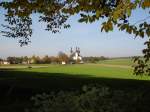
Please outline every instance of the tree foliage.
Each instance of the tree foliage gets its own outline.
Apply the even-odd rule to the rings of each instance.
[[[102,24],[101,31],[104,31],[103,30],[107,32],[112,31],[114,27],[115,26],[119,28],[119,30],[128,32],[130,34],[134,34],[135,36],[139,36],[143,38],[145,36],[150,36],[150,27],[149,23],[146,22],[146,19],[149,19],[149,16],[147,17],[143,20],[136,22],[138,23],[133,24],[129,22],[129,18],[134,10],[138,8],[142,8],[143,10],[150,7],[150,0],[62,0],[22,0],[13,0],[10,2],[4,2],[6,1],[0,2],[1,9],[3,7],[6,11],[5,17],[6,17],[5,21],[7,21],[11,27],[10,27],[3,25],[6,28],[10,29],[13,33],[7,32],[2,32],[7,34],[5,36],[17,38],[15,37],[22,37],[27,39],[32,33],[31,24],[32,26],[32,21],[31,16],[33,13],[37,13],[41,16],[39,16],[39,21],[46,22],[47,26],[46,30],[51,31],[54,33],[59,32],[63,25],[64,28],[68,28],[70,25],[65,24],[68,18],[73,15],[78,14],[80,14],[79,22],[91,23],[97,21],[101,19],[105,20]],[[12,25],[16,25],[13,28]]]
[[[68,63],[69,61],[69,57],[67,56],[68,55],[62,52],[59,52],[58,55],[58,59],[60,63],[64,62]]]
[[[48,94],[42,93],[44,94],[36,94],[38,95],[32,97],[31,100],[33,101],[32,105],[30,109],[26,109],[26,112],[138,112],[148,112],[150,111],[149,104],[149,94],[145,95],[145,90],[139,89],[134,89],[128,90],[130,91],[124,90],[112,89],[106,86],[102,85],[90,86],[89,85],[87,86],[83,86],[83,89],[79,91],[73,92],[69,92],[61,91],[57,93],[56,92],[52,92]],[[129,100],[130,98],[130,102]]]
[[[102,56],[98,57],[94,57],[90,56],[92,57],[83,57],[84,64],[85,63],[97,63],[101,61],[103,61],[109,59],[109,58]]]
[[[8,23],[8,25],[3,25],[3,27],[8,29],[1,32],[7,37],[19,38],[20,40],[21,45],[25,45],[29,43],[30,41],[29,37],[30,38],[32,34],[32,30],[31,26],[32,24],[32,20],[31,15],[34,13],[39,14],[39,22],[45,22],[47,25],[46,30],[51,31],[55,33],[59,32],[61,28],[67,28],[71,26],[66,23],[68,18],[76,14],[80,14],[79,22],[81,23],[85,22],[86,23],[93,23],[93,22],[102,20],[101,27],[101,31],[110,32],[108,31],[113,31],[114,27],[117,27],[120,31],[124,31],[135,36],[135,37],[139,37],[143,38],[146,37],[150,37],[150,25],[148,21],[146,20],[150,18],[150,16],[147,17],[134,23],[134,24],[130,22],[130,18],[133,11],[139,8],[145,10],[150,8],[150,1],[148,0],[14,0],[7,2],[9,1],[2,0],[4,1],[0,2],[0,7],[6,10],[5,19]],[[147,47],[144,51],[143,49],[144,57],[143,64],[147,65],[150,56],[148,52],[150,48],[148,44],[150,41],[149,39],[146,43]],[[135,69],[135,73],[138,72],[138,69]],[[136,67],[139,68],[141,67]]]
[[[7,61],[11,63],[9,64],[18,64],[22,63],[23,59],[23,57],[7,57]]]
[[[3,27],[7,29],[8,30],[0,31],[5,35],[3,36],[17,38],[21,39],[19,41],[21,45],[26,45],[30,42],[30,38],[32,34],[32,30],[31,26],[32,24],[32,20],[31,16],[33,13],[37,13],[40,15],[39,18],[39,22],[45,22],[47,25],[46,30],[51,31],[54,33],[59,32],[59,29],[61,29],[61,27],[67,28],[70,26],[66,24],[65,23],[68,17],[66,14],[60,12],[63,12],[61,11],[64,6],[64,3],[59,0],[13,0],[10,2],[6,2],[5,0],[2,2],[0,2],[0,7],[5,9],[6,10],[5,19],[8,23],[8,25],[2,25]]]

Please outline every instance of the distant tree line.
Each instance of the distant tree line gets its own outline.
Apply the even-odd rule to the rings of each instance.
[[[6,58],[8,59],[4,60],[0,58],[0,61],[7,61],[11,64],[58,64],[63,62],[63,61],[67,63],[69,63],[69,59],[70,60],[67,54],[63,53],[64,52],[59,52],[57,56],[50,56],[46,55],[43,57],[36,56],[34,55],[31,57],[26,56],[16,57],[14,56],[12,57],[10,56]]]
[[[68,55],[62,52],[59,52],[57,56],[50,56],[46,55],[43,57],[36,56],[34,55],[31,57],[26,56],[18,57],[13,56],[12,58],[11,56],[7,57],[6,61],[7,60],[9,62],[11,63],[9,64],[61,64],[64,60],[64,62],[69,63],[73,61]],[[85,63],[94,63],[104,60],[109,59],[106,57],[102,56],[98,57],[94,57],[90,56],[91,57],[83,57],[84,64]],[[0,61],[4,61],[4,60],[0,58]]]
[[[7,61],[11,63],[9,64],[17,64],[22,63],[25,57],[7,57]]]
[[[91,57],[83,57],[83,61],[86,63],[95,63],[100,61],[110,59],[108,58],[103,56],[97,57],[89,56]]]
[[[128,58],[132,59],[136,57],[138,57],[136,56],[130,56],[126,57],[118,57],[108,58],[111,59],[130,59]],[[143,56],[138,56],[139,57],[143,58]]]
[[[44,57],[41,57],[33,55],[32,57],[26,57],[28,56],[20,57],[7,57],[7,61],[11,63],[9,64],[46,64],[55,63],[59,63],[59,58],[58,57],[45,55]]]

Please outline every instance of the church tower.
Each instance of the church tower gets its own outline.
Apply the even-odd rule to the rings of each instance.
[[[82,56],[80,54],[80,48],[78,47],[75,48],[75,51],[72,50],[72,46],[70,52],[71,53],[70,58],[72,60],[76,62],[74,63],[83,63]]]

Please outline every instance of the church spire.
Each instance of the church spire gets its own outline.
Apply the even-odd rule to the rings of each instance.
[[[71,55],[73,53],[72,46],[70,51]]]

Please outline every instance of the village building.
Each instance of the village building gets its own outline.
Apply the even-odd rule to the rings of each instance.
[[[25,64],[35,64],[36,62],[36,60],[32,58],[28,59],[29,60],[22,62]]]
[[[7,65],[11,64],[10,63],[10,62],[6,60],[2,60],[1,59],[0,64]]]
[[[23,61],[22,64],[29,64],[28,61]]]
[[[7,61],[4,61],[3,64],[5,65],[9,65],[11,63]]]
[[[61,64],[64,65],[67,63],[64,61],[63,60]]]
[[[79,64],[83,63],[83,59],[81,55],[80,54],[80,48],[78,47],[77,46],[74,52],[71,47],[70,53],[70,57],[71,63],[81,63]]]

